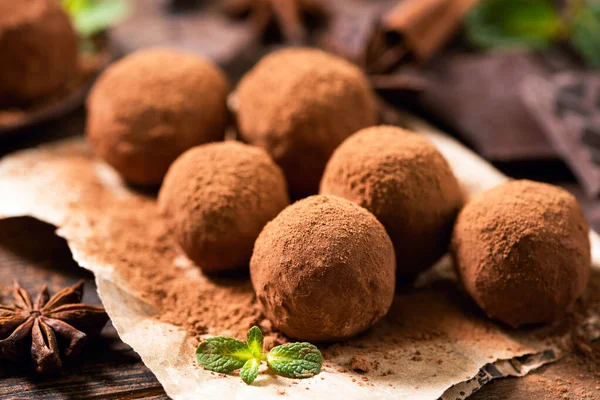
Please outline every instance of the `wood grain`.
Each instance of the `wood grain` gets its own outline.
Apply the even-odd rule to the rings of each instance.
[[[150,370],[145,367],[136,353],[120,340],[114,328],[110,324],[103,331],[100,339],[87,348],[82,359],[68,364],[61,375],[48,377],[37,376],[29,371],[7,367],[6,375],[0,382],[0,398],[10,397],[44,399],[130,399],[145,398],[164,399],[168,397]],[[10,302],[12,279],[18,279],[29,292],[35,293],[40,289],[43,283],[47,283],[52,293],[81,279],[86,279],[86,292],[83,301],[90,304],[100,304],[91,274],[76,265],[65,241],[54,235],[54,227],[30,218],[16,218],[0,221],[0,283],[4,300]]]

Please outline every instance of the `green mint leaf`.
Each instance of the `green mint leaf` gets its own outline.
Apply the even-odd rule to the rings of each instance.
[[[251,384],[255,380],[258,375],[260,363],[260,360],[254,358],[247,361],[243,366],[240,375],[243,381],[247,384]]]
[[[89,4],[91,0],[62,0],[62,5],[65,10],[71,15],[75,15],[82,10],[89,6]]]
[[[572,12],[573,17],[570,23],[570,44],[588,66],[598,69],[600,69],[600,3],[592,1],[583,1],[574,2]]]
[[[63,0],[62,3],[64,8],[71,16],[75,27],[78,33],[84,37],[88,37],[107,29],[125,19],[130,14],[130,7],[128,1],[124,0]]]
[[[199,345],[196,351],[196,356],[198,363],[208,370],[223,373],[228,373],[243,367],[248,360],[253,359],[253,356],[246,343],[232,338],[218,336],[206,340]]]
[[[294,378],[306,378],[314,376],[320,372],[322,364],[322,355],[318,348],[310,343],[303,342],[301,343],[295,343],[287,344],[275,347],[267,354],[267,362],[270,368],[279,374]]]
[[[257,326],[253,326],[247,333],[247,343],[250,350],[253,356],[258,359],[261,359],[263,355],[263,349],[264,337],[261,331]]]
[[[563,23],[556,9],[551,0],[487,0],[479,3],[466,17],[465,25],[467,37],[473,45],[481,48],[492,49],[513,48],[544,49],[550,46],[552,42],[561,36],[564,31]]]

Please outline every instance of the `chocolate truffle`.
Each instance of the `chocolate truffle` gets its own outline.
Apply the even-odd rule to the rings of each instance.
[[[463,202],[460,187],[446,160],[430,141],[414,133],[392,126],[379,126],[365,129],[351,136],[335,151],[326,167],[320,190],[321,194],[332,194],[351,200],[373,213],[385,227],[394,245],[396,254],[398,279],[411,278],[437,261],[448,249],[454,220]]]
[[[168,171],[159,194],[159,206],[178,242],[187,255],[208,273],[230,270],[248,266],[254,243],[264,226],[289,204],[286,183],[282,172],[264,150],[236,142],[231,141],[198,146],[187,151],[176,160]]]
[[[394,295],[395,279],[395,258],[392,244],[383,227],[371,213],[353,203],[339,197],[318,195],[306,198],[288,207],[264,228],[256,242],[250,265],[251,279],[258,298],[266,315],[277,329],[296,339],[314,341],[329,341],[346,339],[370,327],[389,311]]]
[[[490,317],[515,327],[527,324],[552,322],[563,315],[583,292],[589,278],[591,263],[590,246],[587,223],[582,210],[575,198],[565,191],[550,185],[523,180],[509,182],[475,196],[459,214],[453,235],[452,247],[457,272],[466,290],[475,301]]]
[[[57,0],[0,0],[0,107],[27,105],[38,99],[51,94],[66,84],[76,71],[78,50],[76,34],[68,16],[64,11]]]
[[[360,129],[375,124],[377,116],[375,97],[364,74],[355,66],[342,59],[319,50],[299,49],[285,49],[266,56],[242,79],[236,91],[238,103],[237,110],[238,127],[242,140],[264,148],[284,170],[292,194],[297,197],[316,193],[326,162],[335,148],[348,136]]]
[[[208,142],[222,140],[227,120],[226,98],[229,88],[225,75],[211,62],[199,56],[173,50],[161,49],[150,49],[134,53],[109,67],[97,81],[88,99],[87,135],[96,153],[119,172],[126,181],[140,185],[151,185],[160,183],[172,162],[187,149]]]

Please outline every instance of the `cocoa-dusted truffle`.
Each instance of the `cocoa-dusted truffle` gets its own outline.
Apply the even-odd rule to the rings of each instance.
[[[337,195],[355,202],[373,213],[385,227],[394,245],[396,254],[398,279],[410,278],[434,263],[447,251],[455,217],[463,202],[460,187],[446,160],[430,141],[414,133],[392,126],[379,126],[365,129],[351,136],[335,151],[327,165],[321,184],[320,193]]]
[[[66,84],[76,71],[78,50],[76,34],[68,17],[57,0],[0,0],[0,107],[26,105],[38,99],[51,94]]]
[[[523,180],[509,182],[482,193],[472,199],[459,214],[453,235],[452,247],[457,271],[466,290],[479,306],[491,317],[515,327],[527,324],[551,322],[562,316],[582,293],[589,278],[591,262],[588,226],[581,208],[575,198],[565,191],[550,185]]]
[[[319,50],[299,49],[286,49],[271,54],[262,59],[241,81],[236,91],[238,102],[237,117],[240,134],[244,141],[265,148],[283,169],[294,197],[316,193],[326,162],[335,148],[347,137],[358,130],[376,123],[376,105],[374,95],[365,76],[357,67],[342,59]]]
[[[247,267],[255,240],[266,223],[276,216],[289,202],[286,183],[282,172],[264,150],[236,142],[231,141],[198,146],[187,151],[174,162],[166,176],[159,194],[159,206],[183,250],[206,272],[210,273]]]
[[[140,185],[151,185],[160,183],[171,163],[182,153],[191,147],[223,138],[227,119],[226,98],[229,88],[225,75],[211,62],[201,57],[174,50],[160,49],[139,51],[114,64],[105,71],[94,86],[87,103],[88,114],[87,135],[96,153],[119,172],[127,182]]]
[[[346,339],[370,327],[388,312],[393,299],[395,283],[395,258],[392,244],[383,227],[372,214],[357,205],[339,197],[317,195],[302,200],[288,207],[264,228],[256,242],[250,265],[252,283],[266,315],[277,329],[294,338],[313,341],[326,341]]]

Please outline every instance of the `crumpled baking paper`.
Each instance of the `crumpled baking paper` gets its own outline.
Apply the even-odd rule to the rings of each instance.
[[[559,358],[562,352],[550,341],[540,341],[531,332],[506,329],[488,320],[468,301],[453,301],[459,292],[453,280],[449,256],[418,280],[417,288],[398,294],[388,316],[360,338],[366,345],[337,344],[334,352],[328,350],[322,373],[310,379],[294,380],[263,372],[253,385],[245,385],[237,375],[221,376],[204,370],[196,364],[192,341],[181,328],[158,321],[156,310],[141,299],[119,273],[117,266],[108,262],[104,256],[113,238],[106,234],[117,218],[108,211],[112,203],[131,208],[129,217],[141,224],[150,217],[158,218],[153,197],[142,195],[125,186],[111,169],[94,157],[83,138],[77,137],[9,155],[0,161],[0,218],[30,216],[57,226],[57,234],[65,238],[77,263],[95,274],[99,295],[121,338],[137,352],[163,385],[168,395],[175,399],[216,398],[264,399],[279,398],[310,399],[314,398],[377,399],[463,399],[493,379],[506,376],[521,376],[538,367]],[[507,178],[461,144],[410,115],[402,115],[399,123],[431,139],[449,161],[466,194],[471,195],[504,182]],[[201,284],[205,279],[182,254],[172,263]],[[374,360],[372,371],[362,374],[351,370],[351,360],[356,355]],[[598,237],[591,231],[594,268],[600,265],[600,247]],[[101,199],[91,199],[87,189],[101,188]],[[598,337],[599,329],[594,328],[591,336]],[[84,207],[94,200],[94,207]],[[378,342],[384,335],[388,340]],[[132,248],[128,252],[144,250]],[[209,331],[213,336],[221,332]]]

